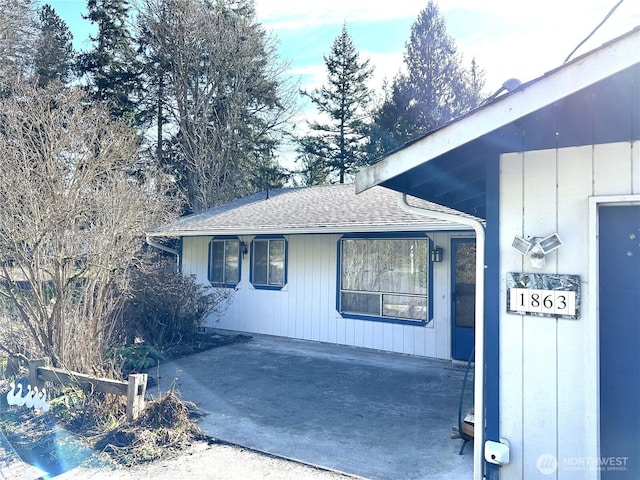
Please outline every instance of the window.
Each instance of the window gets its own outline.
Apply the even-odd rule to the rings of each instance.
[[[286,283],[286,242],[284,238],[280,237],[273,238],[256,238],[252,243],[251,282],[256,288],[267,288],[278,289],[283,287]]]
[[[214,238],[210,241],[209,248],[209,281],[214,285],[234,288],[240,281],[240,261],[241,257],[240,252],[241,243],[239,239],[235,238]]]
[[[343,238],[339,245],[340,252],[339,257],[340,261],[338,307],[340,313],[349,316],[382,320],[397,321],[402,323],[427,322],[429,318],[429,238]]]

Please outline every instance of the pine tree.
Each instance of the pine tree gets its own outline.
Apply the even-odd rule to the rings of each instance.
[[[337,175],[339,183],[344,183],[348,176],[354,174],[365,161],[366,143],[366,127],[368,120],[368,113],[367,109],[370,98],[370,91],[367,84],[373,73],[369,59],[362,62],[345,24],[341,33],[336,37],[329,55],[323,58],[328,72],[328,82],[319,89],[302,93],[309,98],[323,117],[327,119],[323,122],[319,121],[308,122],[310,133],[300,139],[299,152],[299,161],[305,161],[307,171],[304,176],[317,180],[323,177],[319,172],[324,172],[324,179],[331,179],[331,175]]]
[[[88,90],[93,99],[106,102],[113,117],[123,119],[132,126],[139,124],[136,116],[136,97],[140,91],[140,65],[137,58],[133,39],[127,25],[130,9],[128,0],[87,0],[88,13],[84,18],[95,24],[98,30],[96,36],[90,38],[94,43],[93,49],[80,55],[79,60],[79,73],[88,77]]]
[[[74,61],[74,53],[72,43],[72,35],[67,25],[50,5],[44,4],[39,11],[39,30],[34,57],[35,69],[38,85],[42,87],[53,81],[59,81],[64,84],[70,82]]]
[[[479,104],[484,83],[483,74],[473,60],[470,72],[463,67],[454,40],[447,32],[444,18],[440,14],[437,5],[431,0],[412,26],[409,40],[405,46],[404,60],[406,71],[398,74],[391,85],[386,88],[384,102],[375,112],[373,125],[371,131],[369,154],[373,157],[381,156],[416,138],[424,135]]]

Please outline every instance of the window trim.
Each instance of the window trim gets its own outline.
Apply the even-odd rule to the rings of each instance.
[[[433,242],[426,232],[397,232],[395,233],[348,234],[343,235],[338,239],[337,246],[336,299],[336,311],[343,318],[355,319],[414,326],[423,326],[432,325],[433,315],[433,263],[430,257],[430,252],[433,247]],[[341,310],[342,286],[342,240],[353,240],[351,239],[374,240],[390,240],[425,239],[427,242],[427,292],[426,296],[427,302],[427,318],[424,320],[411,320],[402,318],[377,315],[370,315],[344,312]],[[381,296],[385,295],[394,294],[393,292],[379,292]]]
[[[284,235],[257,235],[251,242],[250,273],[250,283],[255,289],[266,290],[281,290],[288,284],[288,241]],[[273,240],[281,240],[284,244],[284,261],[283,284],[265,284],[255,283],[254,276],[255,247],[256,241],[265,241],[269,242]],[[269,253],[269,245],[267,248],[267,256]],[[267,278],[269,274],[269,270],[267,267]]]
[[[212,286],[220,288],[236,288],[238,284],[240,284],[242,277],[242,240],[236,236],[215,236],[210,239],[208,246],[208,261],[207,278]],[[224,281],[220,282],[213,281],[211,277],[212,267],[212,245],[216,242],[226,242],[229,241],[238,241],[238,281],[228,282]],[[226,264],[223,266],[223,275]]]

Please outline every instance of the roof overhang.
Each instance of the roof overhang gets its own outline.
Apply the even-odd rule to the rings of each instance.
[[[469,227],[462,225],[443,222],[433,222],[428,224],[416,225],[407,225],[400,227],[396,225],[370,225],[351,225],[340,228],[332,227],[324,228],[320,226],[316,226],[305,228],[284,228],[275,226],[271,228],[255,229],[239,229],[201,230],[161,230],[147,233],[147,236],[156,238],[167,237],[177,238],[182,237],[241,236],[274,235],[308,235],[331,234],[365,233],[422,232],[463,231],[469,231]]]
[[[380,185],[484,218],[486,183],[486,157],[509,152],[615,141],[640,136],[640,123],[637,104],[640,100],[640,27],[532,81],[417,140],[392,153],[376,164],[363,169],[355,176],[356,193]],[[593,125],[584,121],[589,115],[612,123],[608,129],[609,133],[598,138],[592,136]],[[539,132],[539,138],[524,145],[521,133],[525,128],[530,132]],[[557,125],[565,125],[563,138],[558,138]]]

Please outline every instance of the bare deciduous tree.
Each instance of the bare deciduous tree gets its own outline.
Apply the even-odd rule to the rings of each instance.
[[[8,84],[17,77],[24,77],[32,74],[33,60],[32,51],[34,47],[36,28],[35,14],[30,0],[0,0],[0,93],[5,94]]]
[[[274,153],[282,128],[292,111],[294,89],[283,80],[284,66],[276,57],[276,45],[255,20],[252,1],[235,2],[228,0],[213,2],[186,0],[147,0],[139,16],[140,36],[160,87],[158,119],[169,118],[165,131],[173,134],[173,150],[165,158],[188,202],[187,210],[198,211],[255,191],[256,180],[252,176],[259,175],[275,162]]]
[[[91,103],[79,89],[67,89],[55,85],[42,89],[18,85],[9,97],[0,101],[0,155],[4,168],[0,177],[0,198],[4,199],[0,213],[0,298],[15,314],[14,320],[23,326],[36,350],[30,354],[46,355],[57,365],[83,371],[100,369],[106,352],[119,333],[120,310],[129,287],[130,267],[137,261],[146,228],[168,219],[170,208],[168,197],[161,193],[158,179],[147,178],[137,170],[135,178],[130,174],[138,156],[138,143],[133,131],[110,119],[107,110]],[[2,348],[10,349],[11,345],[2,344]]]

